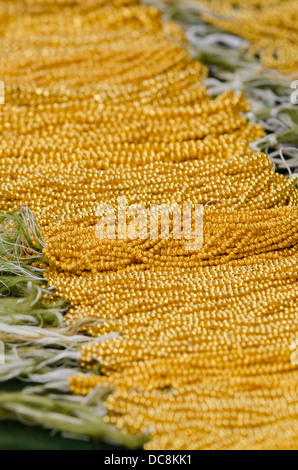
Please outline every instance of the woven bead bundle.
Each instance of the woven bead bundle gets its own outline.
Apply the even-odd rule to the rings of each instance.
[[[252,152],[249,143],[265,135],[263,129],[247,121],[248,102],[242,94],[227,92],[212,100],[201,82],[207,74],[205,67],[189,58],[182,32],[173,23],[163,23],[157,10],[130,0],[76,0],[0,1],[0,28],[3,44],[0,74],[6,86],[6,104],[0,107],[0,127],[3,134],[0,144],[0,212],[8,213],[23,205],[29,206],[38,221],[46,243],[42,254],[47,266],[44,276],[49,286],[57,288],[44,298],[49,303],[64,297],[71,304],[64,321],[67,326],[82,318],[81,334],[86,336],[79,366],[86,372],[72,376],[69,382],[71,393],[85,396],[96,387],[109,388],[111,392],[106,401],[106,420],[125,434],[144,434],[148,436],[147,449],[296,449],[298,444],[298,417],[297,366],[291,358],[291,347],[297,335],[298,192],[295,179],[277,174],[265,154]],[[202,249],[186,251],[183,239],[175,239],[171,224],[169,237],[100,240],[96,233],[99,204],[116,206],[119,197],[125,197],[128,204],[181,206],[187,204],[204,206],[204,232]],[[91,343],[87,336],[101,338],[99,343]]]

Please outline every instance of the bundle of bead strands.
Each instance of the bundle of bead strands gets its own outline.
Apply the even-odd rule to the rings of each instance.
[[[163,25],[156,9],[142,7],[133,1],[45,1],[0,2],[0,28],[3,41],[0,75],[6,86],[6,104],[0,107],[0,126],[5,132],[0,144],[0,211],[10,211],[26,203],[37,216],[48,244],[43,253],[49,264],[46,274],[49,285],[58,287],[55,296],[67,298],[73,305],[66,318],[71,323],[75,317],[97,319],[97,326],[82,328],[92,336],[103,336],[112,331],[120,336],[97,347],[87,346],[82,350],[82,366],[88,370],[100,366],[105,376],[91,375],[76,376],[69,382],[72,392],[86,394],[99,384],[115,388],[106,403],[109,412],[105,419],[126,433],[151,432],[147,449],[226,448],[294,448],[297,444],[297,367],[292,363],[290,346],[295,337],[297,288],[297,192],[292,181],[274,173],[266,156],[249,152],[249,142],[263,136],[263,130],[248,123],[244,115],[248,107],[243,95],[227,93],[211,101],[201,81],[206,75],[205,68],[188,57],[187,52],[166,37],[166,32],[181,42],[182,32],[172,24]],[[115,205],[119,195],[127,197],[128,204],[207,204],[205,244],[202,252],[184,253],[181,240],[155,240],[102,242],[95,237],[96,207],[105,202]]]
[[[293,75],[294,79],[298,71],[298,5],[296,0],[239,0],[235,1],[231,0],[191,0],[188,4],[195,7],[197,6],[203,11],[202,19],[238,36],[245,38],[250,42],[249,48],[249,52],[254,55],[258,55],[262,64],[268,68],[275,68],[281,73],[287,75]]]
[[[161,267],[174,269],[180,267],[198,268],[198,267],[229,264],[236,265],[249,265],[264,259],[279,259],[296,253],[298,236],[296,229],[296,220],[298,212],[296,208],[284,208],[286,209],[254,211],[245,213],[241,211],[213,211],[204,215],[204,244],[202,249],[193,251],[186,248],[186,238],[174,239],[172,229],[169,238],[163,239],[113,240],[103,241],[97,239],[94,227],[81,227],[74,224],[62,225],[51,231],[49,238],[49,247],[45,252],[45,260],[50,264],[51,270],[80,275],[85,271],[95,273],[103,271],[115,271],[126,268],[137,270]]]
[[[58,165],[51,167],[16,165],[12,166],[0,165],[0,211],[9,212],[22,205],[27,205],[38,218],[49,243],[57,228],[66,223],[84,227],[89,226],[94,235],[94,227],[101,219],[96,214],[99,205],[108,203],[117,211],[119,197],[125,197],[128,205],[141,204],[148,209],[153,203],[157,205],[210,204],[218,208],[243,209],[266,209],[285,206],[296,206],[298,190],[295,186],[296,177],[291,180],[275,172],[273,165],[264,154],[252,154],[231,159],[219,160],[215,157],[199,160],[192,160],[180,163],[160,162],[138,168],[112,169],[104,171],[78,167],[62,168]]]
[[[67,238],[66,230],[60,230],[61,237],[54,237],[54,246],[46,256],[50,263],[50,267],[47,271],[47,277],[50,284],[57,286],[57,295],[61,297],[66,290],[72,306],[67,316],[70,321],[80,316],[102,319],[108,318],[117,322],[118,316],[114,310],[110,311],[110,289],[107,289],[111,271],[118,272],[122,267],[128,266],[120,275],[141,276],[140,272],[165,270],[169,273],[172,268],[174,278],[176,271],[183,270],[187,273],[191,273],[190,268],[195,273],[203,267],[212,266],[224,267],[232,266],[241,268],[247,266],[251,271],[256,263],[287,260],[291,256],[297,256],[297,241],[296,226],[297,208],[285,208],[262,211],[256,211],[252,214],[243,212],[229,212],[224,216],[222,212],[214,211],[205,215],[204,224],[204,246],[200,252],[191,253],[183,249],[184,244],[179,241],[174,242],[167,240],[166,244],[156,241],[143,244],[130,242],[131,244],[118,243],[113,246],[102,245],[110,253],[109,257],[99,256],[93,248],[93,257],[88,259],[86,254],[80,265],[75,253],[78,244],[71,245],[71,237]],[[101,326],[87,328],[88,333],[94,335],[105,332]],[[91,242],[84,233],[86,246]],[[146,315],[145,305],[142,305],[142,312]],[[64,253],[64,260],[56,259]],[[77,233],[74,229],[72,233],[76,240]],[[83,263],[85,270],[79,273]],[[109,271],[106,276],[101,271]],[[115,306],[117,297],[114,292],[115,300]],[[98,258],[104,260],[99,263]]]
[[[186,254],[181,258],[171,249],[172,269],[167,268],[159,258],[156,264],[149,261],[147,266],[134,265],[131,271],[121,271],[119,261],[112,266],[107,254],[112,251],[104,244],[102,257],[111,273],[101,275],[94,249],[90,249],[87,231],[97,245],[93,223],[89,230],[85,214],[81,223],[81,234],[74,223],[45,227],[49,244],[47,279],[49,284],[57,286],[57,295],[66,295],[73,306],[67,317],[70,322],[77,317],[98,318],[98,326],[84,328],[90,335],[99,336],[120,331],[120,339],[86,347],[82,351],[82,367],[91,368],[99,364],[105,377],[93,375],[73,377],[70,390],[86,395],[94,386],[116,387],[116,391],[106,403],[110,413],[107,420],[117,425],[123,432],[136,433],[152,430],[152,438],[145,448],[152,449],[278,447],[276,436],[276,427],[289,435],[287,448],[296,447],[296,416],[294,410],[298,399],[292,388],[296,380],[296,367],[290,361],[290,346],[297,330],[295,301],[297,297],[297,229],[296,189],[286,178],[273,172],[272,166],[264,155],[253,155],[236,161],[213,164],[189,162],[178,165],[164,165],[167,174],[175,175],[173,167],[179,168],[179,175],[182,181],[193,173],[197,178],[205,167],[209,181],[211,169],[221,175],[224,187],[230,197],[226,176],[238,176],[240,187],[245,188],[244,177],[250,175],[248,188],[256,187],[240,211],[232,205],[230,211],[211,210],[205,223],[206,233],[203,251],[195,254],[195,258],[217,256],[221,268],[200,268],[199,262],[190,269]],[[68,179],[68,193],[73,198],[71,184],[80,191],[88,173],[81,170]],[[101,172],[106,182],[119,180],[118,195],[123,187],[127,191],[127,179],[120,180],[120,171]],[[138,172],[134,170],[135,182],[141,180],[144,188],[148,187],[148,176],[157,173],[145,167]],[[281,183],[292,192],[292,198],[281,199],[283,206],[271,209],[277,202],[274,193],[284,197]],[[266,174],[273,177],[272,196],[264,185],[265,192],[260,198],[260,181],[266,181]],[[192,187],[190,183],[184,200],[199,200],[200,191],[190,198]],[[240,256],[234,266],[227,266],[230,262],[228,241],[234,256]],[[218,193],[218,184],[210,185],[208,199]],[[63,256],[63,265],[55,263],[55,251]],[[212,245],[207,234],[219,234]],[[251,185],[259,167],[258,185]],[[289,392],[292,398],[285,404],[284,397]],[[103,201],[112,199],[105,191]],[[267,208],[259,211],[260,200]],[[30,177],[22,183],[27,188]],[[235,205],[241,201],[240,190]],[[132,193],[140,190],[137,184]],[[234,177],[234,190],[238,186]],[[264,406],[270,409],[264,414]]]
[[[298,403],[297,382],[298,376],[297,367],[289,359],[291,352],[289,347],[297,331],[297,255],[285,259],[242,267],[205,268],[196,270],[180,269],[175,270],[157,269],[136,274],[121,272],[100,275],[93,279],[93,287],[97,281],[95,295],[102,309],[97,334],[120,331],[119,338],[83,348],[82,365],[90,368],[99,363],[103,375],[82,375],[71,378],[71,390],[75,393],[86,394],[96,386],[110,387],[116,391],[105,402],[110,413],[105,420],[116,424],[125,434],[151,430],[151,439],[146,449],[293,449],[297,448]],[[83,278],[82,293],[88,297],[88,280]],[[74,279],[73,289],[78,288],[78,282]]]
[[[109,2],[30,2],[9,2],[8,19],[0,24],[2,46],[1,53],[0,76],[5,85],[5,105],[0,107],[0,124],[4,131],[0,144],[1,163],[11,164],[77,166],[102,169],[127,165],[138,166],[157,161],[179,161],[216,155],[223,158],[249,152],[249,143],[263,136],[264,130],[249,123],[243,114],[250,108],[242,94],[226,93],[214,100],[210,99],[202,83],[207,71],[201,64],[190,59],[185,49],[167,38],[157,10],[125,2],[113,4]],[[169,23],[167,27],[177,31],[177,27]]]

